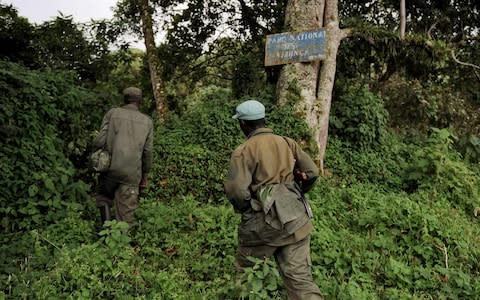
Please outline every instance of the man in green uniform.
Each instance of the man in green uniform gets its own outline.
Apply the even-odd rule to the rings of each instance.
[[[241,221],[238,227],[238,236],[239,244],[236,259],[237,268],[240,272],[245,268],[253,265],[246,257],[250,256],[262,259],[271,257],[275,258],[287,290],[289,299],[323,299],[319,288],[313,281],[311,270],[310,245],[310,234],[313,227],[310,220],[311,210],[302,194],[312,188],[318,176],[318,169],[312,160],[299,146],[295,141],[289,138],[275,135],[271,129],[265,128],[265,107],[257,100],[248,100],[237,106],[234,118],[238,119],[243,132],[248,139],[233,152],[227,177],[224,183],[225,191],[236,212],[241,213]]]
[[[100,210],[102,222],[110,219],[110,208],[114,206],[116,219],[131,224],[135,220],[134,213],[138,207],[139,189],[147,187],[147,176],[151,168],[152,162],[153,124],[150,117],[140,112],[138,107],[142,100],[142,94],[140,89],[130,86],[123,91],[125,106],[110,109],[103,118],[101,128],[93,143],[94,150],[104,148],[110,153],[111,159],[108,171],[100,174],[98,186],[96,192],[96,205]]]

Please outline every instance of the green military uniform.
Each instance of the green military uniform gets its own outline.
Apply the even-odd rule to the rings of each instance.
[[[93,142],[94,149],[105,148],[111,155],[111,163],[108,171],[100,175],[97,191],[95,196],[97,207],[102,207],[106,204],[109,207],[115,206],[116,219],[130,223],[134,222],[134,212],[138,208],[139,186],[141,180],[146,177],[151,168],[152,162],[153,124],[151,118],[139,111],[136,105],[132,104],[128,104],[122,107],[109,110],[104,117],[100,130]]]
[[[247,260],[247,256],[262,258],[274,256],[279,267],[290,299],[323,299],[319,288],[313,281],[311,273],[310,244],[310,234],[313,227],[301,200],[301,194],[310,190],[318,176],[318,169],[312,160],[299,146],[295,141],[289,138],[275,135],[271,129],[265,128],[258,128],[249,134],[247,141],[241,145],[233,152],[227,177],[224,184],[227,197],[233,205],[236,211],[242,214],[238,230],[239,245],[237,255],[237,267],[239,271],[246,267],[252,266],[251,262]],[[274,188],[279,187],[280,192],[266,210],[260,198],[265,187]],[[295,167],[306,173],[307,179],[301,187],[296,184],[293,173]],[[282,218],[287,221],[281,223]]]

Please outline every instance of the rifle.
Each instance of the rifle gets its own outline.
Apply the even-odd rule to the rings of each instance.
[[[305,197],[305,195],[303,192],[303,181],[307,179],[307,174],[299,169],[295,169],[294,172],[294,177],[296,182],[299,186],[300,188],[301,200],[304,205],[307,214],[310,219],[313,219],[313,213],[310,205]]]

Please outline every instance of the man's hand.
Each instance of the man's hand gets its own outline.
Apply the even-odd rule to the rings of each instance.
[[[294,171],[294,175],[296,180],[303,181],[307,180],[308,177],[307,177],[306,173],[302,171],[299,169],[295,169]]]

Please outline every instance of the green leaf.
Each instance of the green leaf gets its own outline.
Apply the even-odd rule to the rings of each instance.
[[[44,181],[45,187],[50,191],[54,192],[55,190],[55,186],[53,182],[50,178],[45,178]]]
[[[60,179],[61,179],[62,186],[63,185],[67,185],[68,181],[68,176],[64,175],[62,175]]]
[[[37,195],[38,191],[38,186],[34,185],[31,185],[28,189],[28,193],[30,197],[35,197],[33,196]]]
[[[252,283],[252,291],[254,292],[258,292],[263,289],[263,284],[261,280],[255,279],[256,280],[252,280],[251,285]]]

